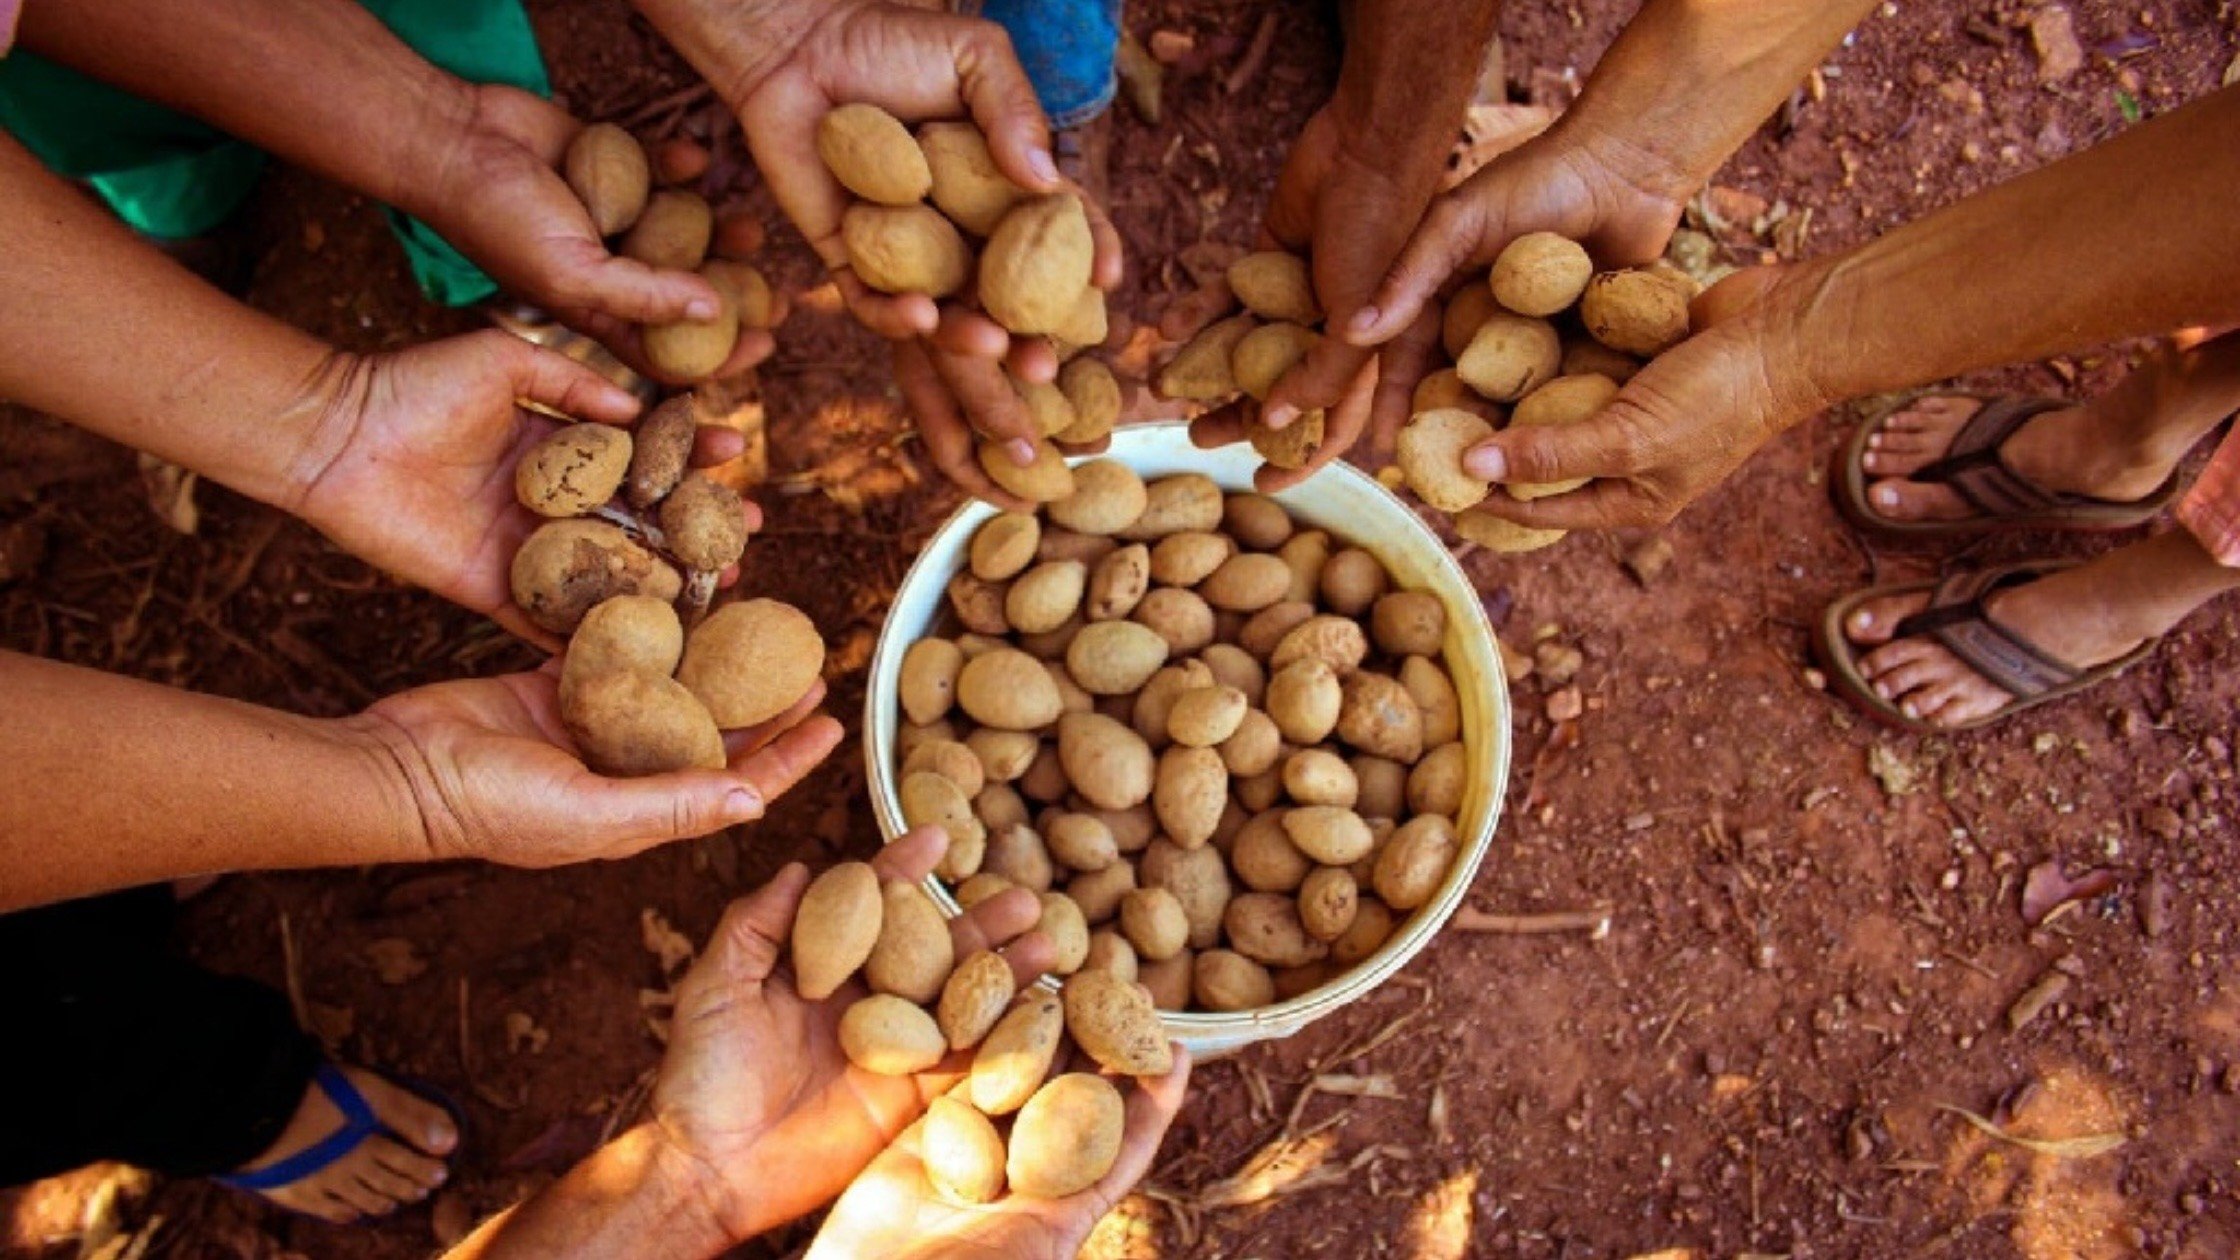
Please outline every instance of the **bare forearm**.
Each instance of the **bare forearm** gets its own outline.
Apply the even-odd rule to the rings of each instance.
[[[1799,82],[1875,5],[1871,0],[1648,0],[1593,70],[1583,94],[1558,126],[1597,146],[1605,162],[1656,193],[1682,200],[1693,194],[1795,88]]]
[[[0,832],[0,912],[193,874],[395,861],[429,856],[415,833],[417,814],[403,775],[378,734],[361,720],[319,721],[11,653],[0,655]]]
[[[188,466],[248,496],[291,508],[311,470],[333,455],[319,421],[336,376],[348,361],[314,338],[228,298],[126,231],[43,167],[9,137],[0,138],[0,280],[0,396],[58,415],[125,444]]]
[[[1781,286],[1793,308],[1799,348],[1822,394],[1843,399],[1931,381],[1986,366],[2034,359],[2128,337],[2158,335],[2194,323],[2221,324],[2240,320],[2240,254],[2232,245],[2231,208],[2240,202],[2240,86],[2173,112],[2088,151],[1972,197],[1842,255],[1811,264]]]
[[[662,1260],[700,1260],[720,1253],[731,1244],[690,1189],[690,1178],[672,1162],[681,1158],[663,1144],[652,1127],[642,1124],[602,1147],[530,1199],[488,1221],[444,1256],[446,1260],[552,1260],[619,1260],[652,1257]]]
[[[675,48],[727,104],[737,109],[754,86],[836,4],[785,0],[631,0],[632,4]]]
[[[352,0],[195,0],[71,0],[26,5],[20,34],[23,46],[88,75],[203,119],[218,128],[377,200],[418,214],[446,155],[446,140],[458,134],[472,108],[469,85],[431,65]]]
[[[1357,0],[1346,7],[1346,52],[1331,107],[1345,120],[1346,143],[1357,158],[1384,171],[1411,195],[1420,192],[1419,210],[1435,191],[1494,34],[1501,0]]]

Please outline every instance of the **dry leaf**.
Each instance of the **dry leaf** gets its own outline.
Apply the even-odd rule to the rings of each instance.
[[[2064,906],[2078,900],[2099,895],[2115,885],[2115,873],[2097,867],[2073,879],[2066,874],[2058,860],[2048,860],[2030,868],[2022,891],[2021,914],[2026,924],[2034,928],[2049,919]]]
[[[1920,772],[1918,768],[1888,745],[1878,742],[1868,749],[1868,768],[1878,781],[1886,796],[1895,798],[1910,794],[1918,785]]]
[[[664,978],[670,976],[692,961],[696,951],[691,941],[680,932],[657,910],[648,907],[641,910],[641,936],[644,947],[658,958]]]
[[[138,468],[151,509],[164,524],[180,534],[192,536],[198,531],[199,512],[193,496],[198,480],[196,473],[146,453],[139,453]]]
[[[1947,1104],[1935,1104],[1939,1109],[1957,1115],[1980,1131],[1993,1138],[2037,1153],[2059,1158],[2089,1158],[2110,1152],[2124,1145],[2127,1139],[2121,1132],[2092,1134],[2060,1139],[2043,1139],[2023,1137],[2010,1133],[1989,1119],[1963,1108]]]

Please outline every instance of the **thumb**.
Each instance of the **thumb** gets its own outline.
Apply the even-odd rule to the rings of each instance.
[[[1409,238],[1367,304],[1348,317],[1336,335],[1359,347],[1383,344],[1409,327],[1452,276],[1467,267],[1493,256],[1486,244],[1500,235],[1504,222],[1491,219],[1476,199],[1466,196],[1469,185],[1438,197]]]
[[[531,344],[500,330],[478,333],[501,357],[501,364],[516,398],[526,399],[572,417],[612,422],[628,421],[640,411],[640,401],[627,390],[611,382],[592,369],[561,354]]]
[[[1052,154],[1048,122],[1004,29],[996,24],[978,19],[961,19],[955,50],[960,95],[987,141],[991,157],[1003,173],[1026,188],[1043,194],[1057,191],[1061,179]]]
[[[660,844],[707,835],[724,828],[761,818],[767,802],[763,793],[737,773],[712,770],[693,770],[628,779],[588,777],[594,786],[577,794],[566,804],[566,813],[584,834],[605,840],[596,849],[601,857],[626,857]]]
[[[785,865],[766,885],[728,905],[708,945],[703,964],[728,983],[748,985],[759,984],[774,972],[810,877],[806,867],[796,861]]]
[[[1556,482],[1577,478],[1625,477],[1639,470],[1638,444],[1632,428],[1606,412],[1575,424],[1512,427],[1468,450],[1463,457],[1464,468],[1474,476],[1499,483],[1529,484]]]

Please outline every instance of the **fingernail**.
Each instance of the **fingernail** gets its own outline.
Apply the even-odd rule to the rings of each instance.
[[[1896,507],[1900,497],[1895,487],[1880,487],[1873,492],[1873,500],[1879,507]]]
[[[1272,429],[1280,429],[1287,426],[1297,418],[1298,414],[1297,408],[1288,404],[1279,404],[1265,408],[1262,414],[1262,423]]]
[[[1058,180],[1059,173],[1052,157],[1046,150],[1035,150],[1030,157],[1030,164],[1038,178],[1045,182],[1054,182]]]
[[[686,318],[694,320],[704,320],[716,318],[721,308],[719,303],[705,299],[692,299],[686,307]]]
[[[1916,704],[1909,700],[1900,705],[1900,710],[1908,719],[1918,719],[1920,715]]]
[[[1037,449],[1034,443],[1022,438],[1011,440],[1007,445],[1007,452],[1014,463],[1020,467],[1031,467],[1037,461]]]
[[[1874,620],[1871,612],[1862,610],[1854,614],[1852,621],[1853,628],[1858,631],[1866,631],[1872,628]]]
[[[1878,697],[1886,700],[1890,698],[1890,691],[1889,687],[1886,683],[1878,682],[1874,684],[1873,689]]]
[[[762,813],[763,803],[758,793],[746,787],[734,787],[727,795],[725,803],[726,816],[741,821],[757,818]]]
[[[1381,320],[1381,312],[1374,305],[1365,305],[1356,312],[1346,325],[1347,333],[1352,336],[1361,336],[1369,334]]]
[[[1501,481],[1507,477],[1506,455],[1499,447],[1482,446],[1466,452],[1463,461],[1465,469],[1474,476],[1489,481]]]

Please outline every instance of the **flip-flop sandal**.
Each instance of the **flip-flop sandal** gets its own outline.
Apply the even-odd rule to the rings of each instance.
[[[1983,603],[1994,592],[2073,566],[2075,562],[2040,560],[1960,572],[1936,582],[1894,583],[1855,591],[1829,604],[1814,630],[1811,645],[1838,693],[1882,724],[1915,733],[1941,734],[1987,726],[2028,708],[2080,692],[2120,674],[2149,655],[2156,644],[2152,639],[2115,660],[2084,670],[2058,660],[1992,616]],[[1890,639],[1930,636],[1978,674],[2015,697],[2012,702],[1985,717],[1954,727],[1907,716],[1895,703],[1878,695],[1859,667],[1860,646],[1849,639],[1844,628],[1849,616],[1866,601],[1928,591],[1929,607],[1899,622]]]
[[[1937,387],[1903,394],[1868,417],[1836,454],[1829,484],[1841,514],[1858,527],[1888,534],[1933,537],[2032,529],[2117,530],[2144,524],[2159,515],[2180,492],[2176,473],[2152,494],[2138,501],[2116,501],[2049,490],[2015,472],[2000,455],[2006,440],[2033,416],[2075,405],[2065,400]],[[1863,463],[1871,439],[1891,416],[1925,397],[1973,398],[1983,404],[1959,429],[1945,455],[1902,479],[1918,483],[1947,485],[1975,509],[1976,515],[1950,520],[1902,520],[1883,515],[1869,500],[1869,485],[1884,478],[1869,475]]]
[[[415,1143],[389,1129],[379,1118],[368,1101],[344,1073],[332,1063],[320,1063],[312,1081],[344,1117],[343,1125],[318,1141],[267,1166],[250,1172],[213,1176],[211,1181],[235,1189],[263,1195],[318,1174],[357,1149],[368,1137],[383,1135],[417,1150]],[[465,1118],[456,1104],[439,1090],[410,1078],[380,1073],[387,1080],[448,1112],[464,1146]],[[458,1145],[446,1162],[457,1155]]]

